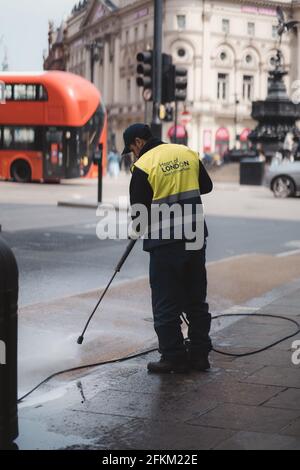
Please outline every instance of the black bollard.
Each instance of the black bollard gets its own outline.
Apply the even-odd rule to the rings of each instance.
[[[14,441],[18,436],[17,384],[17,324],[18,302],[18,267],[14,256],[11,250],[0,236],[0,450],[16,448]]]

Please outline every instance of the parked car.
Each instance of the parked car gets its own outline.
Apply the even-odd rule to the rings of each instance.
[[[257,153],[253,150],[252,150],[233,149],[228,151],[224,154],[223,159],[224,163],[228,163],[232,162],[239,163],[242,159],[247,158],[253,158],[257,157]]]
[[[283,161],[282,163],[274,163],[269,166],[266,171],[265,181],[266,185],[270,187],[276,197],[281,198],[294,197],[300,190],[300,161],[291,162],[287,162]]]

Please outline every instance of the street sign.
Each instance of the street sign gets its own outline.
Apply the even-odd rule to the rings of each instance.
[[[192,116],[190,112],[188,111],[183,111],[180,116],[180,121],[183,126],[184,126],[188,125],[191,121],[192,120]]]
[[[145,101],[151,101],[152,97],[152,90],[150,89],[145,89],[143,92],[143,97]]]

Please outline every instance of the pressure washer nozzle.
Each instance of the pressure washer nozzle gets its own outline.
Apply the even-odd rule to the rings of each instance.
[[[77,341],[77,344],[82,345],[84,340],[84,337],[82,336],[80,336]]]

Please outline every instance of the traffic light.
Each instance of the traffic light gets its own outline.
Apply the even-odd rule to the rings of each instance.
[[[172,64],[172,56],[166,55],[168,54],[163,54],[163,62],[162,85],[162,104],[171,103],[177,101],[185,101],[187,97],[187,89],[188,81],[187,77],[188,73],[187,69],[180,67],[178,67]]]
[[[138,53],[136,58],[138,63],[137,68],[137,75],[138,73],[137,82],[137,86],[143,88],[143,96],[146,102],[152,100],[153,82],[153,50]]]
[[[187,69],[180,67],[176,67],[175,65],[175,101],[185,101],[187,97],[187,87],[188,81],[187,77],[188,73]]]
[[[165,108],[165,115],[163,121],[168,122],[173,122],[174,120],[174,112],[173,108],[169,103]]]

